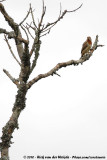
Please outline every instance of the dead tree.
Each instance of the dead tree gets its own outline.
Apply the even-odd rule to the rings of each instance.
[[[19,76],[17,79],[12,76],[6,69],[3,69],[4,72],[8,77],[16,86],[18,88],[16,97],[14,105],[12,110],[12,114],[10,118],[6,124],[2,129],[2,133],[0,146],[1,156],[1,160],[8,160],[9,158],[9,147],[10,147],[12,143],[11,139],[13,138],[12,135],[14,131],[14,130],[19,128],[18,121],[20,114],[25,107],[26,105],[26,95],[28,91],[33,85],[35,83],[39,81],[40,79],[55,75],[61,76],[56,72],[63,67],[65,67],[73,65],[77,65],[81,64],[86,61],[89,60],[93,53],[98,47],[103,46],[104,45],[98,45],[98,35],[96,36],[95,41],[92,46],[92,47],[89,52],[85,54],[82,58],[80,58],[77,60],[70,60],[66,62],[62,62],[57,64],[54,68],[50,69],[47,73],[41,74],[29,81],[29,78],[34,69],[35,69],[40,52],[41,42],[41,38],[46,35],[50,33],[51,29],[65,16],[65,14],[74,12],[81,8],[82,4],[77,8],[71,11],[65,10],[63,12],[60,5],[60,12],[58,17],[56,21],[52,22],[48,22],[47,24],[43,24],[43,20],[46,12],[46,7],[43,1],[43,5],[41,17],[37,25],[34,18],[34,13],[30,3],[29,11],[23,20],[18,24],[14,21],[12,17],[8,14],[4,7],[2,3],[0,3],[0,11],[3,16],[4,16],[5,22],[6,20],[8,24],[11,28],[13,30],[10,32],[3,28],[0,28],[0,34],[4,34],[4,37],[10,51],[13,57],[16,61],[20,67],[20,71]],[[14,39],[17,50],[20,60],[19,62],[17,58],[13,52],[9,42],[10,39]],[[32,19],[30,24],[28,23],[24,24],[29,15],[31,15]],[[33,39],[33,43],[31,49],[29,49],[30,39],[31,38]],[[26,36],[26,38],[23,37],[21,32],[24,31]],[[33,61],[31,61],[31,58],[33,54],[34,56]],[[31,30],[35,31],[34,32],[34,35],[32,35]],[[1,0],[0,2],[2,2],[5,0]]]

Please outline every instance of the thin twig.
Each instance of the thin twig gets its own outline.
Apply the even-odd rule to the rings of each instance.
[[[60,18],[62,11],[62,7],[60,2],[60,12],[59,16]]]
[[[97,45],[97,47],[103,47],[105,45]]]
[[[5,40],[11,53],[13,57],[17,62],[21,67],[21,64],[16,57],[13,52],[10,45],[8,40],[5,34],[4,33]]]
[[[23,20],[18,24],[21,25],[24,23],[24,22],[28,17],[30,13],[30,7],[29,10],[27,14]]]
[[[50,26],[49,24],[50,27],[46,29],[44,29],[43,28],[42,33],[45,32],[50,31],[52,27],[54,27],[56,23],[54,23]]]
[[[33,29],[35,32],[35,28],[33,26],[32,27],[30,23],[30,26],[27,22],[26,25],[28,25],[28,27]],[[32,22],[31,21],[31,23],[32,23]]]
[[[31,5],[30,3],[31,16],[32,16],[33,23],[35,27],[36,30],[37,28],[34,17],[33,12]]]
[[[46,31],[46,33],[41,35],[40,37],[42,37],[50,33],[50,31],[49,29],[47,33]]]
[[[34,38],[31,33],[29,29],[31,27],[27,27],[26,25],[26,28],[29,34],[32,38],[33,40]]]
[[[61,7],[60,7],[60,14],[57,20],[51,23],[47,23],[47,25],[42,29],[42,33],[45,32],[49,30],[65,16],[65,14],[70,12],[74,12],[81,8],[83,4],[81,4],[79,7],[74,10],[70,11],[65,10],[63,12],[61,11]],[[62,14],[61,14],[62,13]]]
[[[38,26],[39,31],[42,24],[44,16],[46,12],[46,6],[44,6],[44,0],[43,0],[43,4],[42,13],[40,21],[38,25]]]
[[[28,43],[29,41],[29,37],[25,28],[26,28],[23,24],[23,27],[21,24],[21,27],[24,31],[26,35],[27,39]]]
[[[83,2],[79,7],[73,10],[69,11],[66,12],[74,12],[81,8],[83,4]]]

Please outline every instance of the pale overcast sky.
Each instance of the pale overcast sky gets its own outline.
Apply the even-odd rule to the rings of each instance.
[[[67,61],[72,59],[76,60],[80,58],[81,47],[87,36],[91,36],[94,43],[95,35],[99,34],[99,44],[104,44],[105,46],[96,50],[90,60],[79,66],[72,66],[59,70],[58,72],[61,76],[61,78],[55,75],[39,81],[30,89],[27,95],[27,105],[21,114],[19,120],[19,130],[15,130],[12,141],[14,142],[10,149],[10,160],[24,160],[23,156],[54,156],[63,155],[72,157],[73,156],[107,156],[107,19],[107,0],[45,0],[45,4],[47,8],[46,16],[44,20],[44,23],[55,21],[59,14],[60,1],[62,5],[62,9],[72,10],[78,7],[83,3],[83,6],[77,11],[73,13],[69,13],[51,30],[50,34],[41,39],[42,43],[39,57],[37,65],[30,79],[34,78],[38,74],[47,72],[59,62]],[[4,40],[3,35],[0,35],[0,56],[1,54],[0,63],[0,107],[1,105],[0,114],[0,137],[2,127],[5,125],[11,115],[17,89],[14,85],[3,72],[3,68],[7,69],[14,77],[18,77],[20,69],[18,65],[14,60]],[[40,17],[42,5],[42,0],[8,0],[3,3],[9,15],[12,16],[17,23],[23,20],[29,8],[29,3],[31,3],[34,10],[36,23]],[[11,31],[1,14],[0,15],[0,28],[4,28]],[[11,41],[12,47],[17,56],[17,53],[13,41]],[[27,21],[30,22],[30,17]]]

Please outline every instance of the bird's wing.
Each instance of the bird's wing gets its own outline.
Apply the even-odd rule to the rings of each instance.
[[[85,41],[82,46],[81,52],[82,54],[83,50],[85,50],[88,46],[87,41]]]

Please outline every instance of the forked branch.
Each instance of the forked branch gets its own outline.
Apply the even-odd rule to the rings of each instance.
[[[68,13],[70,12],[74,12],[81,8],[82,4],[77,8],[74,10],[70,11],[64,10],[62,13],[62,9],[60,4],[60,13],[56,21],[51,23],[49,23],[46,25],[43,24],[43,19],[45,15],[46,11],[46,5],[45,7],[44,2],[43,0],[43,4],[41,17],[39,23],[38,21],[38,25],[36,25],[34,17],[33,10],[31,6],[31,3],[30,5],[30,9],[33,22],[33,27],[30,23],[30,26],[27,22],[27,25],[29,28],[28,28],[26,27],[28,31],[28,32],[33,39],[34,39],[30,53],[30,58],[34,52],[34,59],[33,59],[30,73],[32,72],[36,65],[39,55],[39,53],[41,42],[40,38],[50,33],[51,28],[59,22],[64,16],[68,11]],[[33,29],[35,32],[35,37],[31,35],[30,31],[29,33],[29,29],[30,28]]]
[[[11,53],[13,57],[20,66],[21,66],[21,64],[16,57],[12,50],[8,40],[6,36],[7,35],[4,35],[5,39],[6,42]]]
[[[4,17],[6,21],[7,21],[9,25],[12,29],[13,31],[11,32],[15,34],[12,34],[12,37],[11,36],[11,34],[10,37],[11,38],[13,38],[15,39],[16,46],[18,53],[18,54],[21,60],[22,56],[22,55],[24,51],[22,43],[28,43],[28,41],[23,38],[22,37],[21,32],[19,28],[19,25],[10,17],[12,16],[9,16],[4,7],[2,3],[0,3],[0,11]],[[3,31],[7,34],[5,30]],[[9,35],[10,33],[9,31]]]
[[[25,17],[19,24],[21,26],[25,21],[28,17],[30,13],[31,8],[29,6],[29,10],[26,16]]]
[[[65,67],[72,65],[77,65],[81,64],[87,60],[90,60],[88,59],[92,56],[93,52],[98,48],[96,47],[101,47],[104,45],[98,45],[98,35],[97,35],[94,43],[92,47],[92,48],[89,53],[85,54],[84,57],[83,57],[78,60],[72,60],[65,62],[59,63],[53,68],[51,70],[44,74],[40,74],[36,77],[30,81],[29,81],[27,85],[28,89],[35,83],[41,79],[44,78],[48,77],[55,74],[56,72],[57,71],[62,68]]]
[[[46,23],[48,24],[42,29],[42,33],[45,32],[50,31],[50,30],[55,24],[56,26],[56,22],[57,24],[62,18],[63,20],[63,18],[67,12],[68,13],[74,12],[81,8],[83,4],[82,4],[77,8],[73,10],[70,11],[66,10],[65,9],[62,13],[61,3],[60,5],[60,13],[58,19],[55,21],[50,23]]]

